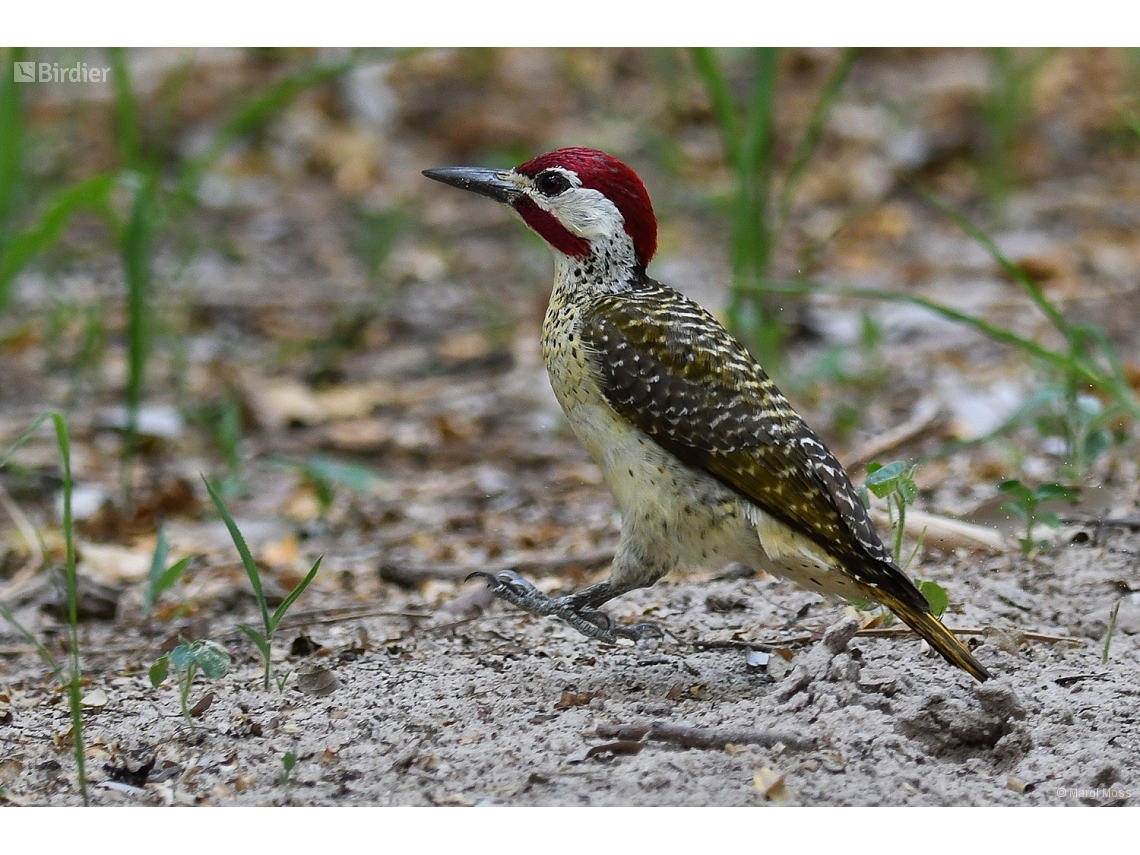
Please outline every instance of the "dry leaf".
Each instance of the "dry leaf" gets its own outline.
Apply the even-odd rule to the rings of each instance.
[[[1019,655],[1022,639],[1020,633],[991,626],[983,627],[983,638],[986,643],[992,644],[1002,650],[1013,655]]]
[[[191,717],[199,717],[203,714],[210,708],[216,697],[215,692],[209,692],[202,698],[189,710]]]
[[[112,544],[96,544],[83,542],[79,548],[79,572],[85,574],[103,584],[110,585],[125,582],[136,582],[147,578],[152,558],[151,554],[138,550]]]
[[[81,704],[86,707],[104,707],[108,702],[108,697],[105,691],[101,688],[97,688],[88,693],[81,698]]]
[[[363,452],[379,450],[391,440],[391,429],[388,421],[378,418],[365,418],[332,423],[325,428],[324,435],[328,444],[337,449],[354,452]]]
[[[291,521],[301,523],[307,523],[312,522],[320,518],[322,510],[321,502],[312,485],[307,482],[303,482],[297,485],[282,507],[282,514]]]
[[[466,362],[484,358],[490,351],[490,343],[485,333],[477,331],[451,335],[442,341],[436,348],[437,354],[448,361],[457,362]]]
[[[330,695],[340,687],[340,681],[331,670],[319,666],[299,669],[297,673],[296,687],[307,694],[319,697]]]
[[[600,696],[600,693],[594,692],[581,692],[577,693],[564,691],[559,701],[555,703],[554,709],[559,710],[588,705],[593,699]]]
[[[766,799],[776,802],[787,802],[791,797],[785,785],[785,774],[778,773],[767,767],[763,767],[754,777],[754,786]]]
[[[337,386],[314,393],[314,399],[327,421],[343,421],[368,417],[386,392],[386,388],[373,383],[356,383]]]
[[[23,762],[16,758],[9,758],[0,761],[0,784],[8,784],[17,778],[24,768]]]
[[[313,425],[325,421],[325,412],[311,389],[303,383],[293,378],[280,378],[270,379],[243,372],[241,383],[246,405],[259,425],[267,430],[279,430],[291,424]]]
[[[277,542],[266,545],[261,551],[260,559],[273,569],[291,569],[296,563],[299,557],[299,543],[295,533],[290,533]]]
[[[468,797],[461,794],[447,794],[432,799],[437,806],[471,807],[476,803]]]

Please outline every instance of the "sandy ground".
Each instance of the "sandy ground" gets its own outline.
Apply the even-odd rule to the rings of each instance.
[[[137,654],[141,639],[103,629],[87,640],[87,667],[100,673],[106,697],[88,709],[89,770],[95,804],[650,805],[747,805],[788,802],[809,805],[1136,805],[1140,786],[1140,603],[1125,597],[1107,665],[1100,654],[1114,582],[1131,572],[1138,546],[1136,536],[1103,531],[1098,538],[1036,560],[1013,559],[985,569],[945,566],[932,573],[964,601],[951,624],[1020,626],[1080,638],[1081,644],[1020,641],[1015,630],[981,644],[976,653],[997,678],[981,686],[927,652],[915,638],[851,637],[856,622],[784,582],[749,577],[668,583],[618,600],[615,614],[656,620],[676,637],[615,647],[600,646],[551,620],[532,619],[497,605],[484,617],[431,616],[418,596],[398,595],[379,605],[387,611],[428,617],[377,617],[308,628],[317,652],[276,662],[293,673],[283,693],[262,691],[258,662],[245,660],[225,680],[195,685],[191,702],[213,693],[213,701],[192,727],[183,720],[174,688],[153,691]],[[68,740],[69,718],[59,692],[30,673],[9,672],[3,714],[0,771],[10,802],[72,805],[78,801]],[[730,647],[701,648],[703,643],[757,639],[794,638],[791,662]],[[755,632],[756,621],[803,614],[782,632]],[[293,751],[297,764],[285,781],[283,759]],[[821,640],[802,641],[818,627],[829,627]]]

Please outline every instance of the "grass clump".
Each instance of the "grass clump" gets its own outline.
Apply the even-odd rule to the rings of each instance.
[[[169,553],[169,546],[164,532],[160,529],[157,539],[156,546],[148,576],[148,583],[144,592],[143,605],[144,615],[148,618],[152,615],[154,603],[161,594],[172,587],[180,579],[190,562],[192,556],[186,556],[167,568],[166,563]]]
[[[780,176],[776,171],[776,111],[778,55],[777,48],[752,48],[743,55],[750,71],[748,91],[741,104],[734,99],[720,52],[710,48],[695,48],[692,52],[693,62],[709,96],[727,162],[736,180],[731,208],[732,232],[731,244],[733,279],[727,312],[730,328],[743,338],[764,365],[774,366],[780,357],[783,334],[773,293],[767,289],[772,260],[788,220],[797,189],[820,142],[826,120],[859,53],[854,49],[845,50],[822,88],[789,164]]]
[[[80,791],[85,805],[88,799],[81,691],[80,642],[78,628],[78,599],[76,569],[76,554],[72,505],[73,481],[72,476],[69,433],[66,420],[59,412],[49,412],[40,416],[0,459],[0,468],[4,467],[15,453],[35,432],[41,425],[50,419],[54,427],[61,461],[63,501],[63,530],[65,542],[65,559],[64,574],[66,583],[69,659],[67,671],[43,643],[17,621],[10,611],[0,602],[0,614],[35,648],[67,695],[72,724],[72,742]]]
[[[252,640],[261,654],[264,664],[264,687],[268,690],[272,673],[271,646],[276,629],[292,605],[314,579],[323,560],[323,556],[318,559],[307,574],[270,615],[260,577],[260,573],[246,542],[218,490],[208,480],[204,479],[210,496],[228,528],[248,576],[260,609],[263,627],[259,630],[246,624],[239,624],[238,628]],[[278,689],[282,690],[288,677],[288,673],[277,677]]]
[[[1025,525],[1026,534],[1018,540],[1024,554],[1045,548],[1048,544],[1048,540],[1034,538],[1034,528],[1039,524],[1053,530],[1059,529],[1060,521],[1055,512],[1042,510],[1039,505],[1052,501],[1064,501],[1075,502],[1079,501],[1079,495],[1073,488],[1054,483],[1043,484],[1032,490],[1017,479],[1011,479],[999,483],[998,490],[1010,496],[1010,500],[1001,505],[1001,511],[1020,517]]]

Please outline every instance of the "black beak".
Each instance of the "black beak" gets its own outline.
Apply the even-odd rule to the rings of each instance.
[[[424,170],[422,175],[445,184],[486,196],[502,203],[510,204],[521,195],[521,190],[517,185],[503,178],[508,171],[475,167],[444,167]]]

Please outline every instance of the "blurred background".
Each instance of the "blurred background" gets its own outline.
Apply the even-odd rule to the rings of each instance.
[[[125,554],[147,565],[161,525],[182,554],[226,548],[225,530],[205,529],[201,473],[217,480],[262,560],[288,583],[312,561],[300,556],[335,542],[339,584],[363,597],[419,560],[472,566],[538,548],[572,555],[614,542],[618,526],[599,474],[568,433],[546,384],[536,341],[553,269],[548,249],[499,206],[426,181],[419,171],[441,165],[510,166],[564,144],[602,148],[629,163],[644,179],[660,220],[660,250],[649,272],[712,308],[748,344],[861,483],[865,464],[882,458],[918,462],[919,503],[941,512],[1005,525],[999,481],[1078,486],[1088,512],[1135,513],[1140,334],[1140,52],[1121,49],[696,49],[511,49],[387,50],[212,49],[4,50],[0,106],[0,448],[8,449],[43,411],[59,410],[71,429],[76,519],[85,540],[124,548],[104,569],[89,548],[86,571],[107,585],[122,581]],[[0,584],[9,592],[36,546],[16,530],[58,523],[59,457],[47,430],[25,443],[0,473],[5,505]],[[199,604],[223,591],[198,587]]]

